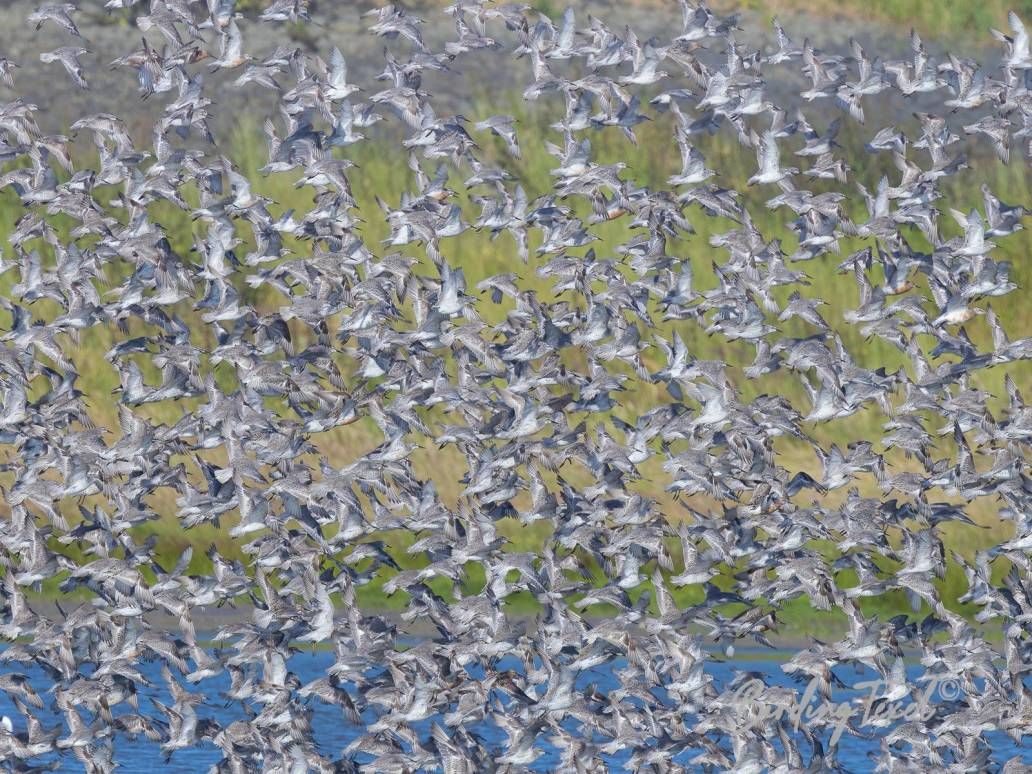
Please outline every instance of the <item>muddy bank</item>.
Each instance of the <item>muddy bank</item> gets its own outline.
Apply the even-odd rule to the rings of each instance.
[[[4,6],[7,23],[0,30],[0,53],[19,65],[15,72],[17,93],[39,107],[38,121],[46,133],[68,132],[68,125],[80,116],[101,112],[120,115],[133,130],[149,125],[154,113],[175,97],[172,93],[157,94],[141,101],[134,73],[130,68],[111,69],[111,61],[142,46],[143,34],[125,12],[106,15],[99,0],[85,1],[75,19],[82,35],[82,46],[93,52],[80,58],[90,90],[81,91],[59,65],[39,62],[39,51],[77,43],[67,32],[48,23],[39,32],[23,21],[37,5],[36,0],[12,0]],[[383,71],[385,45],[402,57],[410,49],[405,41],[388,41],[368,33],[369,18],[362,18],[370,3],[318,3],[310,25],[259,23],[246,16],[239,21],[246,53],[261,59],[281,46],[298,47],[326,58],[333,45],[340,47],[349,65],[349,79],[365,88],[365,96],[387,85],[375,78]],[[516,59],[511,52],[516,38],[497,23],[488,31],[501,41],[503,49],[465,55],[446,73],[426,73],[424,88],[432,93],[439,111],[468,109],[489,83],[491,92],[521,88],[532,79],[530,58]],[[902,54],[908,49],[908,30],[867,24],[851,17],[831,18],[798,13],[782,13],[779,18],[798,45],[808,38],[820,49],[847,55],[850,37],[875,46],[882,57]],[[588,27],[595,16],[619,33],[630,23],[642,41],[655,34],[662,43],[673,37],[682,22],[677,5],[635,5],[591,1],[575,4],[578,28]],[[275,93],[252,85],[240,90],[232,84],[242,71],[206,73],[206,95],[215,101],[216,129],[226,129],[248,117],[264,117],[275,109]],[[425,43],[435,52],[457,36],[451,18],[435,6],[411,11],[426,21],[421,27]],[[768,16],[744,10],[736,37],[743,46],[768,51],[776,45]],[[790,88],[800,83],[789,74],[785,82],[767,81],[768,94],[776,101],[788,98]],[[210,30],[198,45],[218,55],[218,44]],[[167,42],[154,29],[146,34],[149,43],[159,50]],[[11,89],[0,85],[0,100],[14,97]],[[787,74],[798,71],[798,62],[778,70]],[[983,49],[963,52],[969,56],[988,53]],[[935,41],[925,41],[930,52],[937,52]],[[556,22],[564,6],[557,5]],[[713,51],[714,61],[719,61],[719,51]]]
[[[212,639],[220,629],[235,625],[253,623],[251,605],[226,606],[200,606],[191,608],[191,617],[199,638],[206,642],[217,645]],[[418,640],[440,636],[437,628],[424,617],[406,621],[398,613],[387,613],[377,610],[365,610],[366,614],[377,616],[396,628],[401,638]],[[846,634],[845,630],[839,631],[822,628],[814,631],[797,631],[793,629],[770,634],[769,639],[777,650],[796,649],[809,646],[815,638],[835,640]],[[82,603],[61,604],[48,600],[32,600],[29,605],[37,613],[49,619],[59,621]],[[149,626],[158,631],[173,633],[180,631],[180,624],[176,617],[161,611],[150,611],[142,617]],[[538,614],[507,612],[506,621],[525,630],[532,635],[539,620]],[[735,643],[735,649],[774,653],[749,638]],[[693,627],[688,630],[698,635],[707,646],[717,650],[723,649],[711,644],[703,627]],[[603,617],[584,616],[585,621],[597,623],[604,621]],[[337,616],[345,616],[345,611],[340,609]]]

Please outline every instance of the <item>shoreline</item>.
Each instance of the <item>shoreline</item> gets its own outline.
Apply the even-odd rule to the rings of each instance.
[[[721,660],[737,661],[744,652],[754,655],[772,654],[809,647],[816,642],[834,642],[849,636],[848,627],[844,626],[839,632],[827,627],[821,627],[811,633],[789,627],[787,631],[766,633],[774,648],[768,649],[748,638],[734,644],[735,655]],[[216,643],[214,636],[221,627],[250,623],[253,607],[242,605],[231,607],[227,605],[222,607],[201,606],[190,609],[199,643],[212,648]],[[424,640],[438,634],[437,628],[424,620],[404,621],[400,613],[373,608],[362,611],[367,615],[376,615],[396,627],[401,639]],[[179,632],[178,618],[162,611],[149,611],[141,617],[151,629],[166,633]],[[29,605],[35,612],[55,621],[62,620],[62,609],[66,615],[86,602],[80,603],[74,607],[62,605],[59,610],[57,600],[30,600]],[[505,614],[508,622],[526,624],[531,633],[538,618],[537,614],[522,611]],[[723,647],[708,640],[704,626],[688,627],[686,632],[698,635],[703,641],[707,651],[723,654]],[[330,640],[316,643],[300,643],[295,646],[297,650],[326,649],[333,647]],[[592,625],[609,619],[604,616],[583,615],[583,619]],[[993,631],[980,631],[980,635],[994,641]]]

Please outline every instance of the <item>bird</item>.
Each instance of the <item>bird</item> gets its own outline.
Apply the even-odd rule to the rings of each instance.
[[[10,216],[0,257],[0,638],[0,758],[9,769],[113,771],[152,754],[174,769],[208,756],[213,771],[833,771],[867,765],[880,771],[1020,770],[1015,751],[1030,731],[1032,489],[1028,459],[1032,413],[1025,401],[1032,338],[1020,327],[1026,140],[1032,136],[1028,37],[1016,12],[971,56],[958,42],[899,35],[901,59],[876,35],[818,49],[784,18],[753,34],[750,17],[684,0],[651,25],[601,9],[461,0],[418,17],[394,3],[366,11],[296,0],[264,3],[107,0],[105,10],[129,13],[142,37],[103,33],[70,2],[16,10],[40,34],[84,36],[112,68],[85,103],[66,92],[88,87],[79,44],[37,53],[67,70],[35,105],[27,89],[40,65],[0,58],[0,184]],[[368,43],[329,33],[349,13]]]
[[[48,21],[56,24],[75,37],[82,37],[71,15],[79,9],[72,3],[45,3],[40,6],[27,17],[28,23],[34,25],[37,32]]]
[[[477,122],[474,126],[475,130],[482,131],[489,130],[503,140],[509,153],[513,158],[520,159],[521,153],[514,125],[516,120],[510,116],[502,115],[496,115]]]
[[[790,186],[789,178],[799,172],[794,168],[781,168],[780,163],[780,156],[776,138],[773,131],[767,130],[760,138],[753,134],[752,143],[756,150],[759,171],[747,180],[748,185],[764,184],[784,182]]]
[[[64,46],[48,52],[42,52],[39,56],[41,61],[48,64],[56,62],[61,64],[77,86],[83,90],[88,90],[89,86],[83,69],[79,61],[80,57],[93,53],[89,49],[73,46]]]

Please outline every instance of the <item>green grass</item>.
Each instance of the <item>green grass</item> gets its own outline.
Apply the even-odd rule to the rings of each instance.
[[[405,158],[377,140],[348,147],[346,155],[360,166],[350,176],[359,205],[362,238],[375,250],[388,231],[375,196],[397,205],[399,193],[414,184]],[[246,560],[240,544],[227,534],[235,519],[231,513],[220,524],[184,529],[176,517],[175,496],[166,491],[147,500],[157,519],[132,531],[138,541],[154,536],[158,561],[168,568],[188,545],[195,547],[189,573],[211,572],[204,550],[213,543],[225,557]],[[516,270],[523,288],[534,290],[542,301],[575,300],[569,293],[559,293],[536,273],[544,260],[534,256],[523,266],[508,234],[492,242],[486,234],[470,231],[441,243],[442,255],[465,272],[470,292],[478,281],[493,274]],[[861,366],[895,368],[906,365],[898,350],[879,339],[864,341],[856,329],[840,322],[843,311],[857,305],[857,291],[851,275],[838,275],[834,256],[799,265],[811,278],[806,293],[828,301],[822,312]],[[592,134],[596,161],[626,161],[634,184],[660,186],[679,166],[678,150],[672,141],[669,115],[640,126],[635,147],[614,129]],[[510,106],[477,104],[469,116],[507,110],[519,116],[523,160],[510,163],[500,142],[478,134],[485,162],[504,162],[531,195],[549,191],[555,160],[545,152],[544,139],[558,139],[546,126],[556,117],[513,100]],[[61,341],[76,365],[93,421],[117,439],[116,373],[102,355],[122,335],[108,326],[83,331],[79,342]],[[785,395],[804,415],[809,406],[798,381],[783,371],[751,382],[738,370],[752,361],[753,347],[706,336],[694,321],[676,324],[695,358],[725,360],[744,401],[765,393]],[[291,207],[301,213],[311,206],[312,190],[294,188],[294,174],[262,176],[256,170],[266,162],[266,146],[256,126],[239,125],[226,154],[254,183],[255,191],[273,200],[273,216]],[[946,184],[941,209],[981,207],[979,185],[986,181],[1007,203],[1029,203],[1030,182],[1019,160],[1005,169],[986,156],[977,156],[971,167]],[[727,257],[710,246],[710,237],[736,227],[731,221],[707,218],[694,208],[690,211],[696,234],[667,245],[669,254],[691,261],[700,290],[716,285],[710,265]],[[412,456],[416,474],[433,482],[445,505],[454,507],[459,497],[467,463],[456,450],[427,444]],[[611,421],[615,417],[630,421],[669,398],[663,386],[645,382],[623,367],[629,382],[612,414],[573,415],[571,425],[585,420],[589,435],[600,426],[620,438]],[[982,499],[967,511],[984,529],[952,524],[942,528],[948,547],[965,556],[1010,537],[1010,526],[998,519],[992,502]],[[756,167],[753,153],[724,133],[699,141],[709,166],[719,170],[721,184],[741,190]],[[365,420],[310,438],[333,466],[341,466],[371,450],[382,440],[373,422]],[[885,416],[867,409],[849,418],[806,429],[823,446],[880,437]],[[858,149],[877,127],[861,132],[852,127],[840,137],[856,179],[872,190],[882,174],[898,175],[881,160]],[[630,488],[658,502],[668,521],[684,518],[687,510],[666,491],[669,478],[656,458],[641,466],[641,476]],[[187,255],[204,226],[170,204],[153,205],[151,217],[165,228],[176,252]],[[749,189],[744,199],[764,236],[781,238],[787,254],[795,250],[796,238],[784,228],[784,212],[770,213],[762,203],[777,191]],[[786,603],[779,614],[785,632],[805,631],[814,625],[830,631],[842,625],[840,612],[814,613],[802,597]],[[997,413],[1006,397],[1001,385],[1006,371],[1028,395],[1032,369],[1026,362],[977,374],[972,382],[995,395],[990,408]],[[1022,289],[1032,285],[1029,231],[1004,239],[994,258],[1014,261],[1013,279]],[[504,520],[498,527],[513,551],[539,552],[549,536],[549,526]],[[1007,330],[1017,336],[1032,329],[1032,312],[1018,291],[991,302]],[[810,445],[793,440],[780,443],[778,463],[790,471],[820,472]],[[600,258],[616,258],[615,248],[631,236],[625,218],[598,226],[593,247]],[[381,576],[359,590],[359,601],[370,609],[404,609],[405,594],[384,595]],[[153,422],[172,424],[199,401],[150,404],[136,410]],[[405,552],[417,536],[398,532],[383,536],[401,567],[425,566],[427,557]],[[254,291],[240,283],[239,290],[261,315],[277,309],[290,301],[267,286]],[[865,613],[887,616],[910,610],[901,592],[862,601]],[[0,192],[0,239],[23,213],[10,189]],[[199,334],[193,343],[210,349],[216,342],[186,301],[175,310]],[[939,587],[948,606],[967,589],[961,571],[953,565]],[[512,307],[507,301],[495,307],[487,298],[477,306],[488,323],[501,321]],[[469,220],[479,213],[457,173],[451,182]],[[982,350],[991,346],[984,318],[967,325],[967,332]],[[461,593],[475,593],[484,585],[482,569],[471,565]],[[53,302],[41,301],[28,307],[36,319],[51,320],[60,312]],[[235,388],[233,366],[224,364],[213,370],[222,389]],[[516,594],[509,602],[511,611],[531,613],[536,609],[531,597]],[[310,332],[294,320],[290,326],[298,351],[311,339]],[[571,348],[561,354],[567,367],[584,368],[584,354]],[[674,593],[680,605],[699,601],[702,590],[690,587]],[[561,472],[574,485],[588,485],[588,472],[572,467]],[[654,346],[642,355],[651,371],[663,367],[662,353]],[[344,355],[335,359],[350,386],[355,383],[354,365]],[[787,335],[806,335],[806,327],[795,320],[782,327]],[[431,426],[450,420],[436,408],[423,416]],[[948,215],[939,221],[944,238],[959,232]],[[862,199],[850,196],[850,214],[863,221]],[[885,458],[897,470],[914,464],[891,452]],[[867,243],[843,238],[842,258]],[[8,294],[18,272],[0,276],[0,291]],[[43,586],[43,597],[58,597],[59,577]],[[160,377],[144,357],[138,361],[152,384]],[[78,520],[77,503],[64,503],[64,513],[73,524]],[[419,271],[430,273],[419,246],[402,250],[422,260]],[[857,482],[865,495],[878,496],[873,479]],[[819,500],[832,508],[845,494],[841,489]],[[0,446],[0,461],[14,461],[17,450]],[[249,248],[249,229],[240,228],[241,256]],[[716,505],[694,496],[689,503],[701,511]],[[270,409],[285,417],[291,411],[283,404],[270,401]],[[68,222],[52,218],[60,236],[67,238]],[[52,541],[52,548],[80,560],[71,548]],[[113,189],[93,192],[101,203],[117,194]],[[288,240],[287,246],[302,256],[308,245]],[[219,450],[199,454],[217,464],[223,459]],[[435,592],[450,595],[450,584],[434,581]],[[666,323],[656,333],[668,338],[676,326]],[[198,475],[191,457],[174,458]],[[952,453],[948,435],[938,448],[943,455]],[[122,278],[112,266],[108,285],[113,287]],[[144,335],[145,328],[133,321],[129,335]],[[42,245],[46,266],[53,266],[53,255]],[[0,327],[8,328],[10,316],[0,311]],[[0,484],[10,487],[11,474],[0,474]],[[777,299],[783,303],[790,290],[782,290]],[[48,387],[37,379],[37,395]],[[920,248],[916,232],[907,235]],[[570,203],[585,217],[583,205]],[[804,506],[816,495],[799,498]]]
[[[986,43],[991,42],[985,36],[989,27],[995,27],[1009,33],[1006,20],[1008,10],[1014,10],[1027,21],[1032,13],[1032,3],[1027,0],[988,0],[984,2],[967,2],[963,0],[872,0],[865,2],[851,0],[846,3],[847,13],[863,18],[870,18],[912,26],[928,36],[933,36],[950,41],[966,40],[982,35]],[[834,11],[835,3],[828,3],[829,10]]]
[[[904,34],[913,27],[928,40],[935,39],[942,42],[990,45],[988,28],[993,27],[1008,33],[1007,12],[1014,9],[1028,24],[1032,17],[1032,0],[986,0],[982,3],[965,0],[712,0],[708,4],[715,12],[723,14],[746,11],[762,16],[804,14],[812,18],[825,18],[831,23],[844,17],[860,31],[866,22],[882,28],[895,26]],[[636,0],[640,5],[657,9],[670,14],[671,4],[663,0]],[[789,35],[793,30],[788,26]]]

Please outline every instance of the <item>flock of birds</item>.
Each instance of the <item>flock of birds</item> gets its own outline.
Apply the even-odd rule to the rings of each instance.
[[[800,725],[740,699],[747,672],[719,685],[705,667],[745,644],[773,645],[783,606],[802,597],[812,609],[844,611],[849,631],[836,642],[811,641],[780,667],[831,701],[847,668],[863,666],[883,676],[878,703],[906,702],[924,689],[902,669],[905,653],[919,659],[926,680],[954,679],[963,690],[924,718],[848,720],[846,734],[872,738],[871,765],[882,771],[1025,771],[1020,759],[994,760],[988,733],[1020,742],[1031,729],[1032,483],[1027,472],[1032,412],[1009,374],[1000,409],[978,382],[987,371],[1032,357],[1032,339],[1006,332],[990,301],[1017,289],[995,247],[1021,229],[1027,210],[982,186],[982,208],[953,211],[943,188],[975,158],[1027,166],[1032,144],[1032,55],[1023,22],[1012,12],[997,66],[929,52],[915,33],[907,58],[882,61],[854,42],[847,57],[797,44],[775,20],[776,44],[757,51],[738,42],[739,16],[718,17],[703,2],[681,0],[682,18],[664,41],[519,5],[462,0],[447,8],[456,36],[435,52],[424,41],[419,18],[391,5],[368,12],[369,32],[384,38],[386,67],[375,84],[351,84],[340,48],[323,57],[287,46],[263,54],[246,49],[248,25],[311,22],[306,0],[276,0],[246,20],[229,0],[154,0],[134,18],[144,43],[111,63],[137,80],[152,138],[142,147],[115,114],[83,115],[68,130],[94,143],[93,166],[74,157],[69,136],[43,134],[36,106],[18,97],[0,103],[0,184],[24,209],[6,242],[0,366],[3,497],[0,686],[18,711],[0,725],[0,769],[31,772],[79,760],[88,772],[114,771],[125,738],[151,738],[175,770],[186,748],[214,746],[222,757],[212,771],[510,772],[531,769],[549,744],[564,772],[603,772],[616,754],[633,771],[839,771],[830,716]],[[437,115],[422,78],[455,75],[470,52],[493,52],[531,73],[523,98],[558,106],[551,191],[528,191],[503,152],[521,158],[520,124],[510,116]],[[314,196],[309,211],[285,211],[225,156],[212,132],[219,101],[208,78],[225,88],[275,93],[279,111],[264,121],[270,155],[260,173],[289,176]],[[348,147],[374,138],[409,156],[414,190],[378,201],[390,234],[383,244],[363,238]],[[638,185],[627,165],[593,159],[592,136],[634,130],[647,119],[670,127],[684,164],[665,187]],[[183,532],[215,523],[237,540],[245,562],[208,550],[211,573],[190,573],[191,550],[167,567],[139,527],[168,516],[171,503]],[[115,338],[102,366],[118,370],[118,428],[96,427],[73,360],[81,334],[100,325]],[[471,230],[514,242],[524,263],[470,287],[448,253]],[[69,44],[39,55],[84,90],[90,83],[74,4],[43,4],[27,22],[63,32]],[[698,146],[723,131],[758,161],[747,195],[725,186]],[[446,504],[412,457],[435,447],[455,449],[465,463],[458,502]],[[943,537],[978,530],[965,503],[989,501],[1014,536],[972,556]],[[807,261],[836,262],[843,293],[860,301],[829,323],[800,266]],[[863,124],[875,100],[936,99],[941,113],[917,112],[918,133]],[[868,145],[853,165],[891,158],[896,172],[868,192],[835,142],[841,122],[853,123]],[[344,465],[320,452],[321,439],[371,418],[384,440]],[[825,449],[816,430],[862,411],[881,413],[885,435]],[[866,368],[841,340],[846,325],[899,349],[907,368]],[[345,750],[323,750],[312,733],[312,714],[327,712],[361,729]],[[155,214],[156,206],[181,208],[196,222],[194,250],[178,254]],[[291,652],[328,642],[336,656],[327,674],[305,684],[291,669]],[[742,366],[693,356],[693,342],[707,335],[753,348],[756,360]],[[541,551],[517,552],[498,528],[501,519],[551,527]],[[746,399],[738,385],[774,374],[805,389],[807,406],[772,393]],[[359,606],[355,590],[384,577],[383,593],[408,600],[401,618]],[[796,236],[794,254],[754,224],[756,192]],[[865,615],[861,601],[902,590],[920,615]],[[197,610],[235,604],[243,615],[204,639],[194,626]],[[778,440],[813,446],[820,476],[783,467]],[[678,513],[641,494],[648,463],[662,464]],[[766,81],[780,70],[805,80],[792,104],[772,104]],[[141,701],[144,662],[159,662],[170,701]],[[617,220],[633,235],[609,256],[596,249],[597,228]],[[966,576],[966,594],[944,600],[937,581],[954,562]],[[530,621],[507,613],[506,599],[521,591],[541,608]],[[67,598],[53,613],[33,594],[54,577]],[[665,396],[637,414],[626,399],[648,382]],[[787,708],[796,692],[767,684],[758,701]],[[693,278],[691,255],[715,255],[710,283]],[[963,235],[943,239],[937,218],[949,208]],[[617,688],[584,684],[596,668],[612,668]],[[181,406],[178,422],[156,422],[149,405]],[[964,326],[988,325],[993,346],[980,350]],[[0,60],[5,87],[17,87],[19,62]],[[703,218],[715,218],[708,246],[690,237]],[[548,295],[521,286],[533,274],[555,284]],[[858,188],[868,207],[862,219],[846,206]],[[232,684],[217,696],[204,683],[221,674]],[[409,642],[404,632],[418,620],[432,632]],[[406,549],[383,536],[393,530],[415,536]],[[486,579],[479,592],[467,585],[473,565]],[[832,119],[822,132],[806,120],[821,111]],[[839,248],[845,237],[865,245],[846,257]],[[46,674],[45,692],[26,676],[30,669]],[[672,587],[696,590],[678,605]],[[107,0],[113,12],[138,0]],[[45,706],[64,717],[49,726]]]

